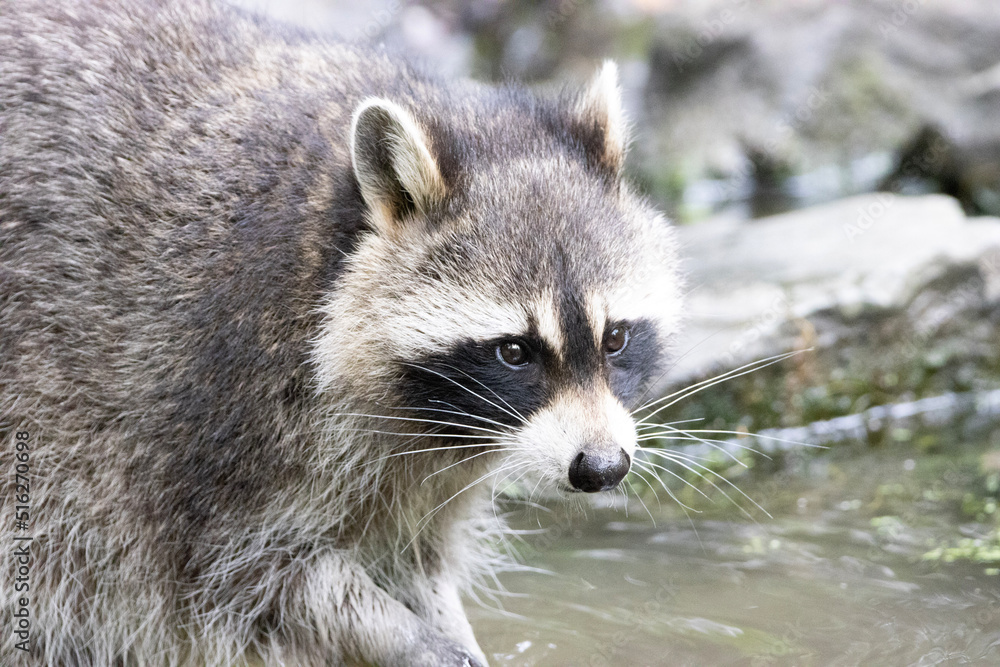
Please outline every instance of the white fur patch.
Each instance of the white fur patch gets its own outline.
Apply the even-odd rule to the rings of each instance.
[[[524,449],[510,456],[524,459],[523,465],[530,468],[546,483],[555,488],[569,488],[568,476],[570,464],[580,451],[585,449],[592,453],[605,452],[612,455],[622,448],[632,457],[638,444],[635,428],[629,413],[619,401],[607,390],[584,393],[577,390],[568,390],[558,395],[549,405],[532,416],[516,437]]]
[[[435,284],[397,283],[391,279],[397,263],[419,262],[419,243],[397,245],[378,235],[368,236],[348,262],[349,266],[336,290],[322,308],[324,324],[314,343],[314,358],[320,387],[355,387],[366,392],[393,380],[384,374],[394,372],[389,362],[393,359],[416,360],[428,355],[446,351],[458,342],[470,340],[483,341],[523,333],[528,329],[529,319],[525,307],[519,304],[504,303],[488,295],[472,292],[465,286],[443,281]],[[419,235],[422,231],[405,228],[400,233]]]
[[[610,320],[608,319],[606,301],[603,292],[591,292],[585,296],[585,307],[588,323],[594,335],[595,344],[599,347],[601,346],[605,329]]]
[[[634,456],[637,443],[637,434],[634,421],[626,408],[608,391],[604,396],[603,413],[607,422],[607,429],[611,436],[611,441],[626,451],[630,458]]]
[[[608,292],[608,321],[613,322],[622,321],[626,322],[644,319],[654,319],[661,331],[671,332],[675,330],[681,314],[681,300],[675,276],[664,276],[660,279],[654,279],[641,283],[623,286]]]
[[[545,294],[532,304],[532,312],[537,323],[540,336],[555,350],[558,357],[562,360],[565,343],[554,294],[548,289]]]

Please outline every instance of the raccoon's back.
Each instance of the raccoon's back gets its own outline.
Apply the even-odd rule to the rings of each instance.
[[[101,277],[114,272],[108,264],[134,265],[150,258],[168,264],[175,254],[210,248],[213,257],[236,240],[239,227],[288,235],[302,231],[301,225],[272,230],[281,208],[298,208],[299,218],[313,217],[335,202],[352,209],[351,191],[333,191],[347,174],[346,130],[350,109],[363,94],[360,72],[363,55],[346,48],[312,43],[258,24],[233,10],[203,2],[0,2],[0,208],[4,266],[29,263],[24,253],[58,252],[68,279]],[[371,66],[389,70],[388,61],[375,59]]]
[[[307,428],[302,419],[308,407],[308,341],[317,326],[316,306],[337,277],[341,261],[365,226],[357,186],[350,177],[346,137],[350,110],[363,93],[361,54],[278,31],[232,11],[200,2],[0,2],[0,282],[0,403],[4,416],[44,431],[43,443],[101,462],[169,484],[187,469],[218,484],[169,490],[178,508],[194,513],[245,499],[212,497],[255,489],[262,493],[295,464],[297,454],[284,446]],[[395,75],[387,61],[375,59],[372,71],[389,80]],[[242,479],[233,479],[235,461],[241,462]]]

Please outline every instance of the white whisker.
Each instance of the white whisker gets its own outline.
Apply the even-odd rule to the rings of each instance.
[[[444,374],[429,368],[424,367],[416,364],[408,363],[407,365],[433,374],[454,384],[460,388],[490,405],[491,405],[524,423],[524,418],[517,413],[502,407],[491,401],[452,378]]]
[[[509,429],[509,426],[498,421],[463,411],[458,410],[455,406],[447,402],[433,399],[428,402],[442,404],[453,408],[453,410],[443,410],[439,408],[410,408],[410,409],[422,411],[431,411],[468,417],[474,419],[497,426],[503,429]]]
[[[671,433],[657,434],[655,437],[643,438],[638,439],[639,442],[647,442],[659,440],[673,441],[696,442],[703,444],[710,448],[721,452],[743,468],[748,466],[732,453],[728,448],[734,448],[761,456],[766,459],[771,460],[772,457],[747,445],[743,445],[727,440],[723,440],[679,435]],[[687,454],[701,460],[712,461],[709,459],[695,456]]]
[[[642,506],[650,518],[652,523],[655,529],[656,522],[654,517],[645,503],[642,499],[640,493],[635,492],[636,499]],[[626,497],[627,499],[627,492],[625,492]],[[655,491],[654,494],[655,497]]]
[[[637,458],[633,462],[644,470],[650,473],[660,484],[669,497],[686,511],[688,510],[698,512],[681,501],[665,483],[661,477],[656,472],[645,467],[656,465],[649,461],[643,461]],[[672,471],[664,468],[664,471],[680,480],[684,483],[699,491],[695,486]]]
[[[799,350],[782,354],[755,361],[712,378],[707,379],[651,402],[633,411],[632,414],[648,409],[664,401],[669,401],[638,421],[638,424],[648,424],[649,419],[672,405],[712,386],[756,371],[777,363],[808,350]]]
[[[782,443],[814,448],[826,449],[825,446],[780,438],[763,434],[749,432],[715,429],[698,429],[694,430],[685,430],[684,433],[714,433],[732,435],[750,438],[757,438],[776,441]],[[726,443],[731,441],[722,441]]]
[[[669,422],[638,423],[636,425],[637,430],[642,430],[665,426],[675,426],[680,424],[705,421],[706,417],[701,417],[697,418],[694,418]]]
[[[417,526],[412,537],[402,549],[404,551],[416,540],[420,533],[440,510],[462,493],[480,483],[491,475],[495,475],[504,470],[516,467],[516,464],[507,464],[494,470],[491,470],[472,481],[447,499],[428,512],[417,522]]]
[[[703,491],[691,482],[685,479],[677,473],[662,465],[650,460],[645,460],[643,463],[657,469],[659,469],[671,475],[684,483],[697,493],[701,495],[707,500],[711,502],[711,498]],[[681,465],[702,478],[704,476],[682,464]],[[675,461],[677,459],[670,459]]]
[[[655,454],[673,461],[703,479],[711,486],[718,491],[744,513],[749,519],[755,519],[752,515],[723,490],[704,474],[693,468],[697,468],[717,478],[722,482],[728,485],[771,519],[768,512],[730,480],[707,467],[692,460],[685,458],[677,453],[660,450],[648,449],[648,453]],[[652,462],[648,462],[652,465],[663,468]]]
[[[390,453],[374,460],[381,461],[392,458],[414,454],[418,454],[439,451],[450,451],[460,449],[464,449],[475,448],[479,449],[491,446],[488,444],[475,443],[467,445],[454,445],[439,447]],[[494,448],[489,451],[499,451]]]
[[[721,445],[729,443],[727,441],[705,438],[693,435],[691,432],[671,428],[667,431],[658,433],[656,439],[675,440],[687,440],[696,441],[718,450],[730,458],[736,463],[744,467],[748,467],[746,463],[742,461],[734,454]],[[770,457],[752,448],[734,443],[734,446],[752,452],[769,459]],[[655,438],[644,438],[647,439],[653,439]]]
[[[527,423],[526,419],[523,415],[498,393],[488,386],[473,376],[458,368],[450,365],[445,366],[461,373],[484,388],[492,394],[512,411],[520,419],[522,423]]]
[[[466,457],[454,462],[443,468],[427,475],[420,483],[422,485],[429,479],[434,476],[444,472],[454,467],[467,462],[484,455],[489,454],[508,451],[524,451],[523,447],[508,446],[506,447],[500,447],[495,449],[491,449]]]
[[[499,437],[490,435],[472,435],[441,433],[430,432],[426,433],[411,433],[391,431],[386,431],[375,429],[345,429],[344,432],[367,433],[385,435],[391,435],[405,437],[410,437],[414,439],[421,438],[442,438],[469,439],[488,440],[495,441]]]
[[[643,468],[633,467],[634,474],[645,483],[650,490],[657,502],[658,508],[662,509],[662,505],[659,497],[655,489],[643,473],[649,471]]]
[[[500,435],[507,435],[506,433],[484,427],[474,426],[452,422],[447,422],[420,418],[402,417],[361,413],[338,413],[337,416],[362,417],[377,419],[385,419],[399,421],[404,421],[433,424],[473,430]]]

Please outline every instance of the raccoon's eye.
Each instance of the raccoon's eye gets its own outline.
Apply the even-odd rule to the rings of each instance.
[[[630,336],[628,328],[622,324],[613,328],[605,334],[604,343],[604,351],[609,356],[614,356],[622,352],[628,344]]]
[[[526,365],[530,359],[530,355],[527,347],[521,342],[514,340],[510,340],[499,344],[496,349],[497,358],[503,363],[511,367],[520,367]]]

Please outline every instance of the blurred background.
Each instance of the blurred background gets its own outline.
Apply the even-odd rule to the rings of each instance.
[[[669,397],[640,413],[643,446],[628,492],[582,512],[559,506],[524,509],[510,488],[510,522],[525,533],[507,544],[517,558],[550,574],[508,571],[469,608],[486,653],[500,665],[1000,665],[1000,545],[997,504],[1000,487],[1000,218],[1000,136],[1000,6],[993,0],[547,0],[430,1],[238,0],[245,7],[348,40],[382,43],[440,73],[497,82],[517,79],[543,91],[584,82],[605,57],[617,60],[634,129],[628,176],[676,222],[682,245],[689,310],[684,332],[676,342],[677,361],[648,398]]]

